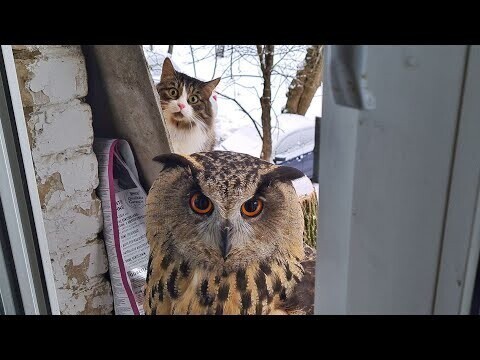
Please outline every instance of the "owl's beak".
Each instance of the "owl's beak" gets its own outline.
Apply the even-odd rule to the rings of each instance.
[[[232,247],[230,239],[230,227],[226,226],[221,231],[221,242],[220,247],[223,258],[226,259]]]

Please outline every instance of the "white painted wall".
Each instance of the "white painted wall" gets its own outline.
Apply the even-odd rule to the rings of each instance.
[[[349,245],[351,226],[351,214],[357,132],[357,125],[358,111],[350,108],[336,106],[333,101],[332,95],[329,87],[324,86],[323,107],[323,114],[321,122],[320,157],[319,174],[320,172],[318,228],[316,286],[316,292],[315,311],[322,313],[343,313],[347,306],[348,263]],[[329,73],[325,72],[324,84],[329,84]],[[325,62],[329,61],[330,54],[327,50]]]
[[[350,109],[334,104],[329,86],[328,67],[325,80],[320,157],[320,192],[316,302],[316,313],[359,314],[431,314],[433,309],[451,169],[467,50],[467,46],[368,46],[368,63],[367,72],[368,86],[376,99],[376,109],[368,111]]]
[[[470,46],[461,109],[459,115],[458,135],[452,174],[451,186],[439,272],[434,311],[435,314],[466,314],[470,313],[474,282],[477,270],[480,247],[480,200],[479,196],[480,174],[480,101],[478,101],[478,95],[480,91],[480,46]]]
[[[98,182],[98,162],[92,148],[94,138],[91,107],[83,101],[88,92],[85,59],[80,46],[46,45],[18,45],[13,47],[19,85],[25,116],[43,220],[54,277],[59,310],[60,314],[112,314],[113,302],[110,284],[105,275],[109,269],[103,240],[97,236],[102,229],[103,221],[101,203],[95,193]]]

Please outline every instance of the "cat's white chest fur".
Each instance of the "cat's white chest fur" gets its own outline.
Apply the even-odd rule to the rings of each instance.
[[[190,154],[198,152],[204,151],[207,144],[211,141],[210,136],[207,132],[203,131],[199,126],[195,126],[191,129],[179,129],[169,121],[167,121],[168,129],[174,153],[183,154]]]

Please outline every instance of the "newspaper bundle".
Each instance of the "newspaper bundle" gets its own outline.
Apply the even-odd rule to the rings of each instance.
[[[132,152],[129,145],[125,140],[95,138],[94,148],[99,164],[99,177],[100,181],[97,192],[102,202],[104,222],[104,237],[107,253],[116,315],[143,315],[143,293],[147,271],[149,252],[149,247],[146,236],[145,217],[145,203],[147,194],[140,183]]]

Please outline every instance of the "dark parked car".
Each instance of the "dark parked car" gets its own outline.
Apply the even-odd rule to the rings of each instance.
[[[274,164],[292,166],[304,172],[309,178],[313,178],[313,153],[315,141],[315,120],[298,115],[287,114],[283,114],[278,117],[278,125],[272,131],[272,156]],[[247,126],[239,129],[219,145],[216,149],[246,153],[258,157],[261,151],[262,146],[262,142],[253,126]]]

